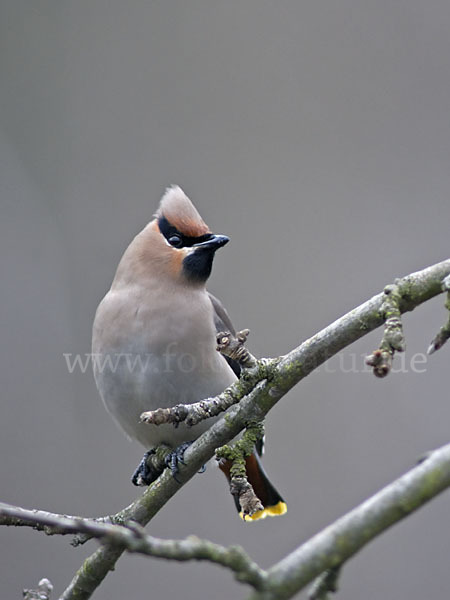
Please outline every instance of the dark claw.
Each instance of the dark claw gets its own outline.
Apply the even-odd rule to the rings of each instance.
[[[179,470],[178,463],[184,464],[184,454],[186,450],[193,442],[193,441],[183,443],[176,448],[167,456],[165,460],[166,466],[170,468],[173,477],[177,483],[181,483],[177,477],[178,472],[179,474]]]
[[[155,454],[155,449],[151,449],[145,453],[133,475],[131,481],[135,486],[150,485],[154,481],[155,481],[160,474],[153,469],[148,465],[148,459],[151,455]]]

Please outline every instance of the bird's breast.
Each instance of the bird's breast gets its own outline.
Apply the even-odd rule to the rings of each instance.
[[[189,404],[220,393],[236,379],[234,374],[224,359],[215,349],[215,331],[212,306],[207,295],[190,298],[169,297],[153,299],[149,294],[126,299],[118,297],[117,293],[110,298],[106,297],[99,309],[94,324],[93,347],[94,372],[98,388],[106,407],[129,436],[137,439],[146,446],[152,446],[168,440],[162,439],[170,435],[170,443],[178,435],[180,443],[186,439],[188,433],[164,426],[158,428],[138,423],[141,412],[182,403]],[[210,425],[207,421],[197,432],[191,431],[192,440]]]

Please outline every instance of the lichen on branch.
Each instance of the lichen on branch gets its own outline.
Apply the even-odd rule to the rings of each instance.
[[[216,459],[219,461],[228,461],[232,464],[229,471],[230,479],[230,493],[238,500],[243,518],[245,520],[264,508],[248,479],[246,471],[246,460],[255,451],[255,447],[259,441],[263,439],[264,435],[264,426],[262,422],[254,422],[248,424],[242,438],[232,445],[224,445],[216,450]]]
[[[377,349],[370,355],[366,357],[366,364],[373,367],[374,375],[381,378],[386,376],[390,372],[395,352],[404,352],[406,347],[402,324],[400,305],[402,298],[397,282],[391,285],[387,285],[384,289],[385,298],[380,308],[380,313],[384,320],[384,333],[378,349]]]

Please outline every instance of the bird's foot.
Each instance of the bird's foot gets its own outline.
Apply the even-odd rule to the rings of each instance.
[[[169,468],[174,479],[179,483],[181,483],[177,477],[180,463],[184,465],[184,454],[187,449],[193,442],[193,440],[181,444],[173,450],[169,449],[165,444],[151,449],[145,453],[132,477],[132,483],[137,486],[148,486],[156,480],[161,474],[166,466]],[[207,469],[204,464],[199,472],[202,473]]]
[[[165,463],[168,468],[170,468],[173,478],[179,483],[181,483],[177,477],[179,470],[179,463],[184,464],[184,454],[187,449],[193,442],[193,440],[182,443],[169,454],[165,457]]]
[[[150,457],[154,457],[156,453],[156,449],[152,448],[145,453],[134,473],[131,480],[134,485],[139,486],[148,486],[159,477],[163,469],[157,469]]]
[[[171,453],[166,456],[165,461],[166,467],[170,468],[173,478],[179,483],[181,483],[177,477],[179,470],[179,463],[184,464],[184,455],[187,448],[193,443],[193,439],[192,441],[185,442],[180,445],[174,449]]]

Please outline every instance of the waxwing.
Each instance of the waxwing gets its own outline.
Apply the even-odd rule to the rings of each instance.
[[[206,290],[205,284],[210,274],[215,252],[230,240],[226,236],[213,234],[187,196],[177,185],[167,189],[154,218],[134,239],[126,250],[118,266],[111,288],[99,305],[94,319],[92,348],[95,381],[106,408],[129,437],[138,441],[148,450],[162,444],[175,448],[200,436],[211,424],[209,419],[189,428],[182,423],[176,428],[169,424],[158,426],[139,422],[142,412],[183,403],[188,404],[217,395],[236,380],[240,368],[216,351],[216,332],[225,330],[234,331],[227,313],[220,302]],[[268,479],[256,451],[247,461],[248,478],[265,509],[245,518],[253,520],[285,513],[286,504]],[[221,464],[222,471],[229,476],[229,465]]]

